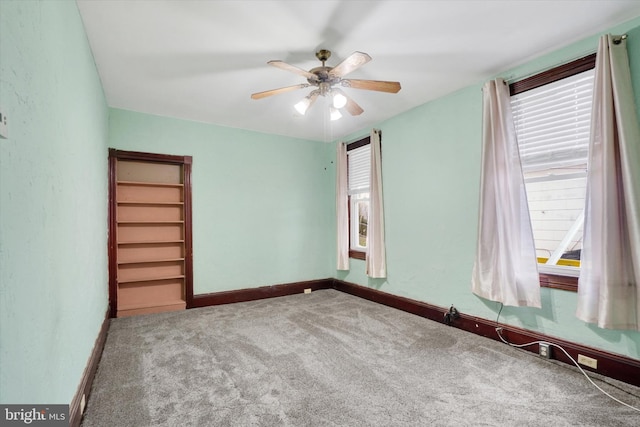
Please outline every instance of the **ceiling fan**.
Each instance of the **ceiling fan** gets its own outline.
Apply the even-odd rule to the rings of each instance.
[[[315,89],[293,107],[303,116],[319,96],[329,96],[333,98],[332,107],[330,107],[331,119],[335,120],[341,117],[339,110],[345,108],[352,116],[360,115],[364,110],[352,99],[343,92],[340,87],[349,87],[357,89],[370,90],[391,93],[396,93],[402,88],[399,82],[371,80],[347,79],[342,78],[373,59],[368,54],[361,52],[355,52],[334,67],[325,66],[325,62],[332,55],[329,50],[322,49],[316,52],[316,57],[322,62],[322,66],[307,71],[279,60],[271,60],[267,64],[289,71],[307,78],[307,83],[300,84],[251,94],[252,99],[259,99],[299,89],[315,86]]]

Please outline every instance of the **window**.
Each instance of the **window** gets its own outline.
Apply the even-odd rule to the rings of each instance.
[[[579,273],[586,188],[586,177],[589,141],[595,58],[594,54],[521,81],[511,85],[511,102],[527,194],[529,209],[541,276],[546,275],[573,276],[577,277]],[[567,281],[559,280],[566,285]]]
[[[367,231],[369,214],[370,180],[371,150],[370,138],[368,137],[347,145],[348,190],[349,206],[349,255],[354,258],[365,259],[365,255],[367,247]]]

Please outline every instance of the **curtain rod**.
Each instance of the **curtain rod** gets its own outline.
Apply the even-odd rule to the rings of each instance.
[[[518,81],[532,76],[538,74],[547,70],[573,61],[582,58],[591,54],[596,53],[596,49],[592,49],[587,52],[571,58],[567,60],[552,66],[533,72],[527,74],[523,76],[511,76],[503,78],[507,84],[511,84],[515,81]],[[626,33],[621,35],[616,36],[612,36],[614,45],[620,44],[624,39],[625,41],[628,37]]]

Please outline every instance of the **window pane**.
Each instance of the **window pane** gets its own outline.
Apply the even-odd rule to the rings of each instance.
[[[585,172],[560,174],[555,170],[555,174],[549,174],[545,176],[531,177],[532,174],[525,174],[525,178],[528,201],[537,255],[539,263],[543,264],[579,267],[582,244],[582,234],[583,216],[586,188],[586,176]]]
[[[351,196],[351,207],[350,205],[351,216],[350,220],[351,224],[351,230],[350,245],[352,250],[365,251],[367,246],[367,233],[368,223],[369,201],[369,192],[356,194]]]
[[[369,201],[362,201],[358,203],[358,242],[359,246],[363,247],[367,247],[367,229],[368,221]]]

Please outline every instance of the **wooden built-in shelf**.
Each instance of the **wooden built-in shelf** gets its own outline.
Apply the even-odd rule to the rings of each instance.
[[[177,157],[131,152],[119,152],[110,150],[110,249],[110,303],[115,303],[111,314],[119,317],[185,309],[188,301],[192,296],[191,226],[191,158],[182,156]]]
[[[142,278],[130,279],[122,280],[118,279],[118,283],[120,284],[129,283],[133,283],[150,282],[168,280],[182,279],[186,276],[182,275],[176,275],[172,276],[152,277],[146,278]]]

